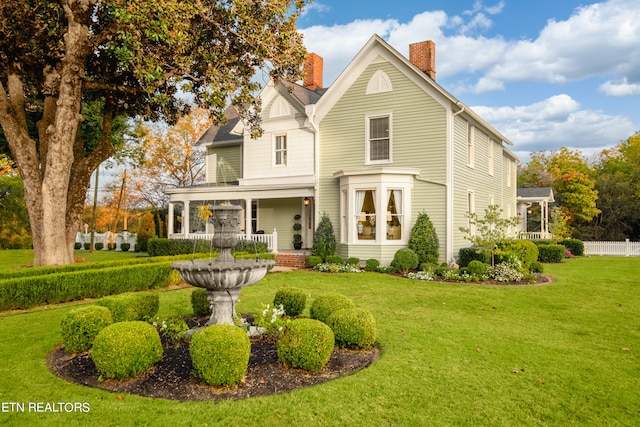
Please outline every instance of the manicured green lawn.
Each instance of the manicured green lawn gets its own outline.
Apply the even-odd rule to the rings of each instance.
[[[23,267],[31,265],[33,260],[33,251],[25,249],[21,250],[0,250],[0,270],[4,270]],[[115,260],[140,256],[146,256],[146,253],[127,252],[117,251],[95,251],[92,253],[89,251],[79,250],[74,252],[74,258],[77,260],[84,260],[87,262],[95,262]]]
[[[45,357],[60,342],[59,321],[72,306],[21,313],[0,313],[0,403],[17,402],[25,404],[25,413],[0,412],[0,425],[114,425],[328,426],[395,425],[401,426],[500,425],[638,425],[640,414],[640,258],[591,258],[572,259],[559,265],[545,265],[556,282],[545,286],[497,287],[412,281],[373,273],[328,275],[305,271],[269,274],[263,281],[243,290],[239,312],[256,311],[262,302],[270,302],[279,286],[295,286],[306,289],[312,298],[327,292],[339,292],[349,295],[359,306],[370,310],[376,316],[382,355],[372,366],[356,374],[314,387],[285,394],[239,401],[211,402],[178,402],[114,394],[69,383],[52,375],[46,367]],[[190,315],[189,288],[175,291],[161,291],[161,316]],[[28,402],[87,402],[89,413],[28,413]]]

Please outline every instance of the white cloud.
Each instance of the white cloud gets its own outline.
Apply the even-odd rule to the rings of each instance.
[[[327,12],[331,10],[330,6],[322,3],[320,2],[314,1],[311,3],[307,3],[304,7],[300,15],[300,16],[304,16],[309,14],[310,13],[314,12],[321,13]]]
[[[612,81],[608,81],[603,84],[599,87],[599,91],[604,94],[610,96],[622,97],[640,95],[640,83],[633,84],[629,84],[626,77],[622,81],[616,82]]]
[[[562,83],[579,80],[595,76],[613,75],[622,78],[632,73],[640,67],[640,56],[637,46],[640,35],[640,10],[636,0],[610,0],[576,9],[571,17],[563,21],[549,21],[537,39],[508,42],[503,59],[486,68],[487,77],[509,81],[542,81],[556,83]]]
[[[575,100],[568,95],[562,94],[532,104],[512,107],[497,107],[475,106],[473,110],[509,138],[515,145],[514,149],[520,152],[529,152],[543,150],[552,150],[564,146],[571,148],[577,147],[586,154],[593,154],[605,147],[609,147],[634,133],[634,126],[627,117],[609,115],[601,111],[587,110],[582,109],[580,103]]]
[[[493,25],[488,15],[502,12],[503,2],[487,8],[478,0],[472,9],[464,12],[462,16],[448,16],[444,11],[429,11],[418,14],[410,22],[400,23],[395,20],[358,20],[348,24],[329,27],[317,26],[301,30],[310,51],[327,52],[341,60],[335,64],[335,71],[329,63],[326,75],[332,80],[374,32],[386,39],[403,54],[407,53],[409,44],[421,40],[435,40],[438,49],[437,68],[439,78],[463,72],[482,72],[498,91],[505,86],[497,83],[530,81],[566,83],[600,75],[620,82],[626,78],[631,88],[640,83],[640,50],[637,46],[640,35],[640,8],[635,0],[609,0],[576,9],[568,19],[561,21],[550,20],[535,40],[506,40],[502,36],[488,37],[469,35],[474,32],[482,32]],[[487,90],[485,82],[467,85],[469,89],[477,92]],[[623,86],[614,88],[612,83],[603,87],[624,96]],[[456,33],[447,36],[444,31]]]

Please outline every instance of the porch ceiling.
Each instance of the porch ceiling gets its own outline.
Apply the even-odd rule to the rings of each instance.
[[[168,195],[171,202],[177,201],[206,200],[221,200],[254,199],[252,200],[304,197],[314,197],[314,186],[295,184],[279,184],[277,185],[237,185],[219,186],[207,185],[179,188],[175,188],[164,190]]]

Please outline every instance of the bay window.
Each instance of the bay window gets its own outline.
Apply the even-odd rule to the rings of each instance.
[[[378,167],[374,169],[360,168],[338,171],[333,176],[340,179],[341,198],[340,196],[342,218],[341,223],[341,243],[348,244],[371,245],[405,245],[408,241],[408,232],[410,228],[411,194],[414,176],[419,174],[419,169],[407,168]]]

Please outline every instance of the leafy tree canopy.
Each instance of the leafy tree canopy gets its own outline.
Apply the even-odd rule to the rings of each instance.
[[[300,35],[295,29],[295,20],[305,1],[299,0],[3,0],[0,6],[0,126],[12,157],[18,165],[25,187],[25,196],[34,242],[34,265],[73,262],[73,243],[91,173],[101,162],[113,155],[117,144],[112,138],[118,117],[138,116],[151,121],[163,119],[171,125],[191,109],[183,93],[188,93],[191,104],[209,109],[214,120],[224,121],[223,111],[230,102],[235,106],[254,136],[259,134],[259,103],[254,97],[259,84],[253,77],[256,69],[268,70],[269,77],[297,80],[305,53]]]

